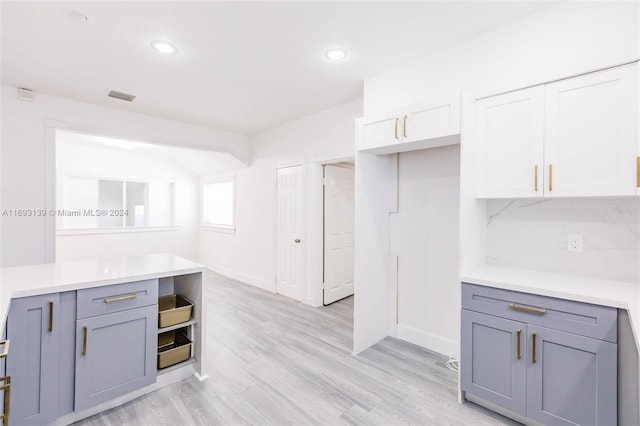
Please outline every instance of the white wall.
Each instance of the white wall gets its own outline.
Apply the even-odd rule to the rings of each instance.
[[[62,230],[56,237],[56,260],[61,261],[149,254],[162,252],[196,260],[198,256],[199,232],[200,179],[194,172],[185,169],[172,161],[155,156],[148,150],[144,152],[128,151],[115,148],[101,148],[95,145],[76,143],[66,143],[58,138],[56,145],[57,175],[58,186],[65,175],[105,177],[136,180],[166,180],[175,182],[175,228],[158,231],[151,230],[131,232],[70,234]],[[62,193],[59,189],[57,193],[59,200]],[[89,204],[83,208],[92,208]],[[63,205],[58,202],[58,209]]]
[[[244,160],[248,158],[248,137],[154,117],[38,93],[33,103],[18,100],[15,88],[2,85],[1,90],[1,155],[2,209],[42,209],[46,208],[46,156],[45,117],[62,122],[64,127],[70,126],[110,136],[172,145],[198,147],[229,152]],[[2,250],[2,266],[12,266],[45,262],[46,256],[45,250],[47,239],[46,220],[42,218],[19,218],[3,217],[1,242]]]
[[[318,161],[327,158],[349,157],[354,155],[354,119],[362,115],[362,101],[355,101],[279,126],[252,136],[252,166],[234,172],[236,180],[236,232],[231,234],[207,230],[201,231],[201,261],[211,268],[227,275],[275,292],[274,249],[274,175],[276,165],[291,161],[306,164],[307,172],[307,226],[312,227],[320,212],[317,198],[309,186],[314,184],[311,178],[319,165]],[[304,292],[305,302],[313,304],[314,295],[309,287]],[[306,238],[304,242],[306,252],[312,251],[315,241]],[[318,271],[309,267],[308,285],[312,279],[317,279]]]
[[[467,91],[478,97],[498,93],[631,61],[640,57],[639,7],[637,2],[567,2],[543,11],[374,77],[365,81],[364,107],[365,115],[377,114],[422,101]],[[527,227],[531,210],[513,207],[500,224],[496,220],[487,229],[490,255],[505,262],[512,262],[522,267],[532,266],[552,270],[569,269],[589,275],[602,275],[603,271],[624,265],[626,271],[612,274],[630,276],[631,257],[640,258],[637,244],[628,243],[633,236],[637,239],[637,226],[625,228],[627,211],[638,222],[637,210],[628,201],[602,200],[587,202],[594,215],[580,215],[581,204],[552,200],[543,207],[546,223],[537,222],[537,229],[545,228],[546,242],[535,242],[534,247],[543,250],[560,241],[566,242],[567,218],[585,218],[576,230],[585,233],[585,242],[602,242],[601,233],[615,229],[616,243],[600,245],[600,266],[580,267],[591,261],[584,257],[567,267],[568,256],[554,257],[549,251],[534,260],[525,260],[536,251],[532,248],[522,249],[526,237],[511,239],[509,233],[515,227]],[[443,293],[442,302],[449,303],[450,286],[458,286],[459,275],[453,270],[434,278],[418,267],[402,273],[403,262],[401,254],[398,261],[402,295],[399,315],[416,326],[411,335],[403,335],[402,326],[397,330],[398,335],[436,350],[458,340],[459,312],[455,307],[441,312],[436,320],[428,309],[412,302],[425,299],[427,293],[435,298]],[[445,152],[433,151],[420,161],[399,166],[399,194],[420,188],[440,192],[442,197],[450,199],[458,194],[459,188],[439,184],[436,177],[430,178],[427,171],[421,169],[427,165],[448,161]],[[412,241],[406,238],[406,230],[413,228],[416,234],[430,235],[431,227],[423,220],[411,217],[409,222],[391,221],[392,254],[411,253]],[[451,245],[434,254],[434,263],[458,258],[460,250]],[[434,206],[427,196],[413,200],[412,210],[427,211]],[[602,215],[619,208],[624,212],[616,216],[625,218],[622,223],[607,218],[611,226],[602,226]],[[447,222],[437,231],[437,235],[456,235],[459,229],[456,224]],[[395,298],[389,290],[389,312],[395,312]],[[422,177],[421,184],[402,177],[414,175]],[[462,215],[476,214],[465,204]],[[478,222],[475,217],[465,218],[465,223]],[[455,206],[449,206],[451,215],[456,215]],[[398,215],[406,214],[400,204]],[[432,344],[435,337],[442,345]],[[437,304],[436,298],[425,303]],[[624,254],[619,252],[620,246],[625,248]],[[388,333],[394,334],[393,325]],[[474,167],[471,163],[461,167]]]
[[[459,338],[459,321],[442,321],[443,318],[451,318],[451,312],[460,309],[460,284],[458,279],[459,223],[460,145],[448,146],[399,154],[398,167],[398,213],[391,215],[391,253],[398,256],[397,277],[398,313],[397,320],[398,324],[397,337],[414,342],[443,354],[456,355]]]

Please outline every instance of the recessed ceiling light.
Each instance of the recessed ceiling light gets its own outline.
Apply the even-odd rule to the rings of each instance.
[[[347,51],[341,48],[330,48],[332,49],[328,49],[325,53],[326,58],[333,61],[338,61],[346,58],[347,56]]]
[[[177,48],[172,44],[166,41],[156,40],[155,40],[151,42],[151,47],[156,51],[163,54],[171,55],[176,53],[177,52]]]

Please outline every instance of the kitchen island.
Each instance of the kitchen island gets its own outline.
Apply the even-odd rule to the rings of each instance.
[[[166,253],[142,256],[56,263],[0,269],[0,315],[3,333],[11,342],[5,368],[7,375],[11,375],[11,422],[21,424],[67,424],[103,411],[193,375],[202,380],[207,377],[204,370],[205,306],[202,284],[203,265]],[[190,316],[171,326],[158,327],[158,297],[169,296],[177,293],[193,305]],[[175,365],[158,369],[158,355],[161,339],[165,345],[187,344],[185,359]]]

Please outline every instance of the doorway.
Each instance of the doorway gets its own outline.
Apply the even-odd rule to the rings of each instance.
[[[355,190],[355,168],[352,162],[328,164],[323,166],[323,305],[325,306],[350,296],[354,294],[354,212]]]
[[[304,180],[303,165],[280,168],[276,170],[276,292],[296,300],[302,300],[302,292],[304,265],[304,245],[303,238],[305,222],[304,217],[304,199],[303,188]]]

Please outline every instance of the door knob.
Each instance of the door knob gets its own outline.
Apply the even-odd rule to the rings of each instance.
[[[295,239],[294,241],[295,243],[299,243],[302,241],[299,239]]]

